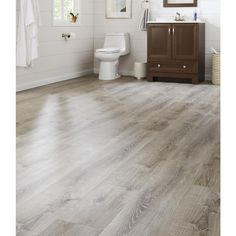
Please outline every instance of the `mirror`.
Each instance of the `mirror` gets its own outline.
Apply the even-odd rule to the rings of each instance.
[[[53,25],[56,26],[79,26],[81,21],[81,0],[52,0],[53,4]]]
[[[196,7],[197,5],[197,0],[164,0],[163,4],[165,8],[166,7]]]

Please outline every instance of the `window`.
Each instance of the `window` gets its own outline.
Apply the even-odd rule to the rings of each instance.
[[[56,26],[76,26],[80,25],[81,21],[81,15],[80,8],[81,10],[80,4],[81,0],[53,0],[53,25]]]

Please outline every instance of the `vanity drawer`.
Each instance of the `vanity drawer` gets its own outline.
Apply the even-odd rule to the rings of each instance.
[[[149,71],[154,73],[157,72],[177,73],[196,73],[198,72],[197,67],[197,63],[195,62],[186,62],[182,61],[180,62],[172,61],[174,62],[167,61],[169,62],[160,61],[158,62],[150,62],[149,65]]]

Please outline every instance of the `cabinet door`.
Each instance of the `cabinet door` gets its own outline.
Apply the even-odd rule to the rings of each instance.
[[[154,25],[149,25],[148,28],[148,59],[152,61],[154,60],[165,59],[171,59],[172,54],[171,51],[171,24],[156,24]]]
[[[173,24],[172,26],[173,40],[172,39],[173,46],[172,44],[173,52],[173,59],[193,59],[193,60],[197,58],[197,42],[198,44],[197,36],[197,32],[198,28],[197,24],[188,24],[180,23],[178,24]]]

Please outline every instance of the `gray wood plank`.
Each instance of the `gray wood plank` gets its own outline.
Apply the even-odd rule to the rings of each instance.
[[[114,81],[99,81],[94,75],[72,80],[17,93],[17,135],[16,139],[17,151],[17,235],[92,235],[111,236],[115,235],[156,236],[220,236],[220,87],[206,84],[149,83],[145,81],[138,81],[130,77],[123,77]]]

